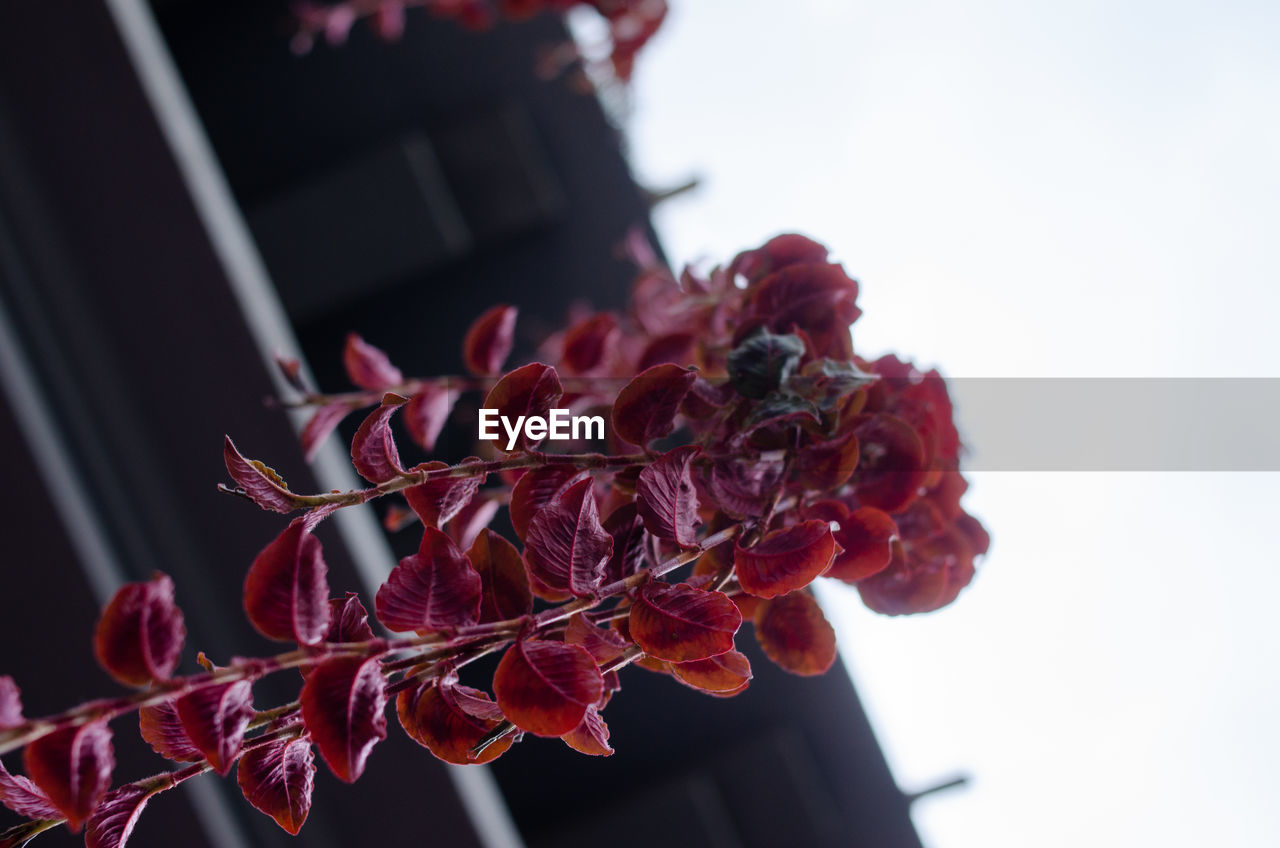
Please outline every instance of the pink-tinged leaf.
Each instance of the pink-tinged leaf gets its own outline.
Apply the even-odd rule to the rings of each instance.
[[[597,663],[602,666],[619,658],[631,643],[615,630],[601,628],[589,622],[580,612],[570,618],[566,627],[564,640],[566,644],[579,645],[586,649]]]
[[[375,484],[383,483],[405,473],[399,455],[390,426],[390,419],[397,409],[405,403],[406,399],[396,394],[388,393],[380,405],[362,423],[354,436],[351,448],[351,455],[354,467],[361,476]]]
[[[429,383],[411,397],[403,412],[403,418],[405,425],[413,439],[427,452],[433,451],[440,434],[458,397],[458,393],[443,386]]]
[[[241,454],[228,435],[224,442],[224,462],[230,476],[246,495],[262,508],[282,513],[288,513],[302,507],[301,497],[289,491],[285,482],[275,470],[256,460],[248,460]]]
[[[176,785],[171,776],[147,780],[144,784],[127,784],[107,794],[100,805],[87,822],[85,848],[124,848],[137,822],[149,800],[156,795]]]
[[[532,609],[533,598],[524,564],[519,553],[513,545],[500,535],[486,528],[479,532],[467,555],[481,579],[482,591],[479,622],[505,621],[529,614]]]
[[[305,394],[309,392],[309,388],[302,374],[302,365],[300,360],[296,358],[286,357],[276,352],[274,359],[281,375],[285,381],[291,388],[300,393]]]
[[[45,793],[28,778],[20,775],[12,775],[0,762],[0,803],[19,815],[27,818],[48,820],[62,818],[62,814]]]
[[[613,548],[610,558],[606,564],[603,581],[607,584],[623,579],[637,572],[644,563],[648,533],[634,503],[627,503],[613,511],[603,523],[603,528],[613,538]]]
[[[861,451],[854,483],[859,501],[864,505],[880,509],[887,513],[895,513],[905,508],[917,497],[927,475],[925,467],[925,448],[917,431],[902,419],[892,415],[881,413],[862,417],[855,430]]]
[[[278,740],[248,752],[240,759],[237,769],[237,782],[246,800],[255,808],[273,818],[279,826],[292,835],[297,835],[307,818],[311,805],[315,774],[314,755],[310,741],[302,738]]]
[[[701,451],[697,446],[682,446],[669,451],[641,471],[637,483],[637,507],[648,531],[657,538],[675,542],[679,546],[687,548],[697,544],[696,528],[701,523],[698,517],[698,498],[691,479],[690,468],[692,461]]]
[[[457,515],[469,504],[484,481],[486,475],[466,477],[440,477],[409,488],[402,492],[425,526],[441,527]],[[448,465],[442,462],[429,462],[415,468],[415,470],[436,471],[447,469]],[[478,461],[477,457],[469,457],[462,462]]]
[[[116,593],[105,609],[96,627],[94,643],[95,654],[100,665],[118,681],[131,686],[145,686],[154,681],[168,679],[179,663],[186,633],[183,614],[174,603],[174,584],[168,576],[158,573],[151,581],[124,584]]]
[[[476,623],[481,605],[481,578],[465,555],[446,533],[427,526],[417,554],[402,559],[377,592],[375,606],[379,620],[391,630],[427,633]]]
[[[354,643],[368,641],[374,639],[374,634],[368,622],[368,613],[357,593],[347,592],[343,598],[330,598],[331,618],[330,627],[324,641],[330,643]]]
[[[610,733],[607,726],[601,717],[596,707],[593,705],[588,707],[580,724],[573,730],[561,737],[568,746],[582,753],[593,756],[611,756],[615,750],[608,744]]]
[[[457,765],[480,764],[494,760],[509,748],[514,740],[509,736],[495,742],[473,757],[470,751],[504,720],[502,712],[485,692],[457,684],[456,675],[450,674],[438,682],[425,684],[415,690],[404,690],[397,698],[397,715],[407,734],[441,760]]]
[[[673,662],[686,662],[708,658],[733,650],[735,634],[741,624],[741,614],[731,599],[723,593],[696,588],[687,584],[668,584],[658,580],[642,585],[629,614],[629,631],[636,643],[649,656]]]
[[[351,405],[344,401],[340,401],[327,404],[316,409],[304,427],[300,439],[305,458],[309,462],[313,460],[323,442],[352,410]]]
[[[403,35],[405,27],[405,5],[403,0],[383,0],[382,4],[378,6],[373,16],[373,26],[379,37],[387,41],[399,41]]]
[[[590,654],[583,647],[542,640],[520,640],[509,648],[498,665],[494,678],[496,700],[503,713],[519,729],[543,737],[558,737],[570,732],[580,724],[588,707],[597,704],[603,692],[603,678]]]
[[[705,477],[708,492],[716,505],[727,515],[736,519],[757,518],[766,514],[781,483],[784,467],[782,462],[768,462],[761,460],[747,461],[729,459],[716,462]]]
[[[519,419],[535,416],[546,417],[548,412],[564,394],[556,370],[544,364],[535,362],[512,371],[503,376],[489,393],[482,408],[496,410],[500,420],[505,417],[514,426]],[[532,450],[540,440],[531,440],[522,427],[513,450]],[[494,444],[497,448],[505,451],[509,440],[505,432],[501,432]]]
[[[246,729],[254,714],[251,681],[242,680],[200,689],[182,697],[176,703],[176,710],[188,738],[220,775],[226,775],[240,750]]]
[[[330,624],[329,587],[327,583],[327,568],[319,542],[310,532],[331,509],[321,508],[297,518],[255,558],[246,578],[244,593],[244,606],[250,622],[263,636],[281,641],[294,641],[306,645],[313,645],[323,640]]]
[[[671,364],[659,364],[644,371],[632,379],[619,393],[612,409],[613,430],[619,437],[632,444],[647,446],[652,440],[664,437],[672,432],[676,414],[697,377],[697,372]]]
[[[670,667],[672,675],[686,685],[717,697],[729,697],[739,694],[747,688],[752,678],[750,663],[747,657],[735,649],[710,658],[683,663],[672,663]]]
[[[392,365],[386,354],[379,349],[367,343],[357,334],[351,333],[347,338],[343,356],[343,363],[348,376],[354,384],[363,389],[374,391],[383,390],[400,385],[403,381],[403,376],[400,370]]]
[[[112,745],[112,733],[105,721],[99,720],[82,725],[60,729],[27,744],[24,753],[25,771],[67,821],[72,832],[78,832],[83,824],[99,805],[109,788],[115,763]]]
[[[597,313],[570,327],[564,334],[561,361],[570,374],[583,374],[598,373],[607,368],[613,359],[621,334],[617,318],[609,313]]]
[[[783,669],[798,675],[810,676],[824,673],[834,662],[836,655],[836,643],[834,631],[814,598],[806,592],[794,592],[785,596],[773,599],[759,608],[755,619],[757,640],[768,657]]]
[[[498,500],[487,496],[475,497],[460,510],[447,524],[446,530],[458,545],[463,548],[469,548],[478,536],[492,521],[500,507]]]
[[[613,539],[602,527],[593,490],[593,481],[588,477],[570,486],[553,502],[547,505],[533,517],[527,533],[524,556],[530,575],[553,590],[566,591],[576,596],[590,596],[601,584],[604,567],[612,553]]]
[[[24,721],[20,695],[20,691],[13,678],[7,675],[0,675],[0,730],[20,726]]]
[[[663,335],[654,339],[646,346],[639,359],[637,367],[641,372],[660,364],[687,365],[695,360],[698,340],[695,334],[684,332]]]
[[[177,762],[197,762],[205,759],[204,754],[190,740],[178,714],[175,702],[171,700],[142,708],[139,712],[140,734],[156,753],[167,759]]]
[[[386,736],[385,708],[387,699],[386,684],[377,657],[336,657],[325,661],[315,668],[304,683],[300,699],[303,718],[323,758],[335,775],[346,783],[354,782],[363,772],[367,758],[374,745]]]
[[[464,363],[470,372],[479,376],[487,376],[499,373],[514,345],[514,332],[518,311],[514,306],[500,304],[489,309],[475,320],[465,336],[463,346]]]
[[[509,506],[510,519],[519,539],[524,540],[533,517],[547,505],[553,501],[571,485],[586,477],[590,473],[570,466],[544,466],[525,473],[513,486]]]
[[[773,598],[806,586],[832,564],[837,547],[828,522],[815,519],[766,534],[754,547],[744,548],[735,541],[734,561],[739,582],[745,592],[758,597]]]

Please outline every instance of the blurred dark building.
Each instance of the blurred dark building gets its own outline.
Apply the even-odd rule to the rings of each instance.
[[[358,25],[347,46],[291,55],[287,4],[262,0],[43,0],[9,6],[0,36],[0,353],[4,531],[0,668],[23,684],[29,715],[47,713],[114,689],[92,662],[88,644],[98,604],[120,582],[163,570],[173,575],[189,626],[188,646],[221,658],[270,650],[237,613],[244,568],[281,522],[213,489],[224,477],[218,445],[229,432],[253,455],[272,458],[297,490],[338,483],[305,467],[286,416],[261,402],[276,391],[268,357],[297,343],[322,386],[344,386],[338,357],[345,333],[359,331],[414,375],[457,371],[461,329],[493,301],[519,304],[526,351],[577,300],[621,306],[633,270],[616,251],[628,228],[648,223],[647,197],[629,174],[618,136],[594,98],[534,75],[540,49],[568,38],[559,20],[548,17],[479,34],[414,13],[401,43],[385,44]],[[321,768],[311,821],[295,841],[237,798],[233,781],[215,781],[156,801],[143,817],[132,845],[234,846],[464,845],[871,846],[919,846],[905,799],[894,784],[849,680],[838,668],[818,680],[789,677],[753,652],[754,682],[732,701],[708,698],[641,669],[628,670],[607,715],[618,753],[609,759],[585,758],[553,740],[529,740],[488,769],[447,769],[393,728],[359,784],[342,787]],[[334,590],[368,591],[379,569],[417,540],[372,538],[368,519],[322,527]],[[120,721],[120,773],[142,776],[161,767]],[[259,697],[288,699],[290,681],[267,681]],[[49,845],[77,843],[56,832],[42,837]]]

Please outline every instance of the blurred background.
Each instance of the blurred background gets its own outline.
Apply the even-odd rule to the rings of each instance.
[[[632,87],[586,94],[572,77],[543,80],[534,69],[570,33],[589,46],[602,35],[589,13],[473,31],[411,11],[403,40],[388,44],[358,25],[345,45],[292,55],[287,4],[257,0],[46,0],[9,9],[0,36],[0,360],[6,540],[0,670],[17,678],[31,715],[114,690],[87,651],[97,605],[122,580],[172,573],[195,646],[248,655],[268,649],[236,612],[244,568],[280,522],[215,492],[223,432],[280,469],[295,489],[348,485],[338,439],[307,472],[286,416],[261,404],[274,391],[273,353],[302,354],[322,387],[342,387],[341,340],[355,329],[411,374],[456,371],[462,327],[493,301],[518,303],[526,352],[578,300],[620,306],[634,269],[616,248],[637,225],[672,262],[719,262],[784,230],[823,240],[862,284],[854,348],[870,358],[892,350],[952,377],[971,473],[966,506],[991,528],[994,544],[974,583],[953,606],[925,617],[879,618],[839,586],[823,593],[848,672],[802,681],[757,661],[752,688],[732,701],[711,700],[644,671],[630,671],[608,717],[617,754],[603,761],[532,739],[489,768],[444,768],[393,728],[359,785],[339,786],[322,771],[311,821],[294,841],[213,780],[149,807],[131,845],[164,845],[194,816],[190,845],[720,845],[1000,846],[1270,844],[1280,839],[1277,774],[1280,644],[1271,607],[1280,591],[1272,518],[1280,504],[1276,437],[1280,255],[1280,11],[1265,3],[856,3],[831,0],[678,2],[637,63]],[[383,536],[374,516],[347,511],[323,532],[335,590],[368,590],[415,539]],[[1132,398],[1159,397],[1170,412],[1136,434],[1127,422],[1150,412]],[[121,769],[148,774],[156,760],[126,746]],[[916,797],[961,776],[964,786]]]

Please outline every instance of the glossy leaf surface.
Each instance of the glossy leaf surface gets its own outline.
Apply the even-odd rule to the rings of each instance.
[[[539,736],[559,737],[575,729],[582,720],[588,707],[597,703],[603,691],[603,681],[596,663],[583,647],[544,640],[519,640],[509,648],[498,665],[494,679],[495,696],[500,709],[516,727]]]
[[[167,575],[158,574],[149,581],[125,584],[115,593],[98,622],[95,633],[94,648],[99,664],[119,682],[132,686],[145,686],[152,682],[167,679],[176,668],[180,659],[186,632],[183,615],[174,602],[174,584]]]
[[[337,778],[353,783],[362,773],[371,749],[386,736],[385,708],[387,699],[386,684],[377,658],[337,657],[325,661],[315,668],[307,678],[300,697],[303,718],[323,758]]]

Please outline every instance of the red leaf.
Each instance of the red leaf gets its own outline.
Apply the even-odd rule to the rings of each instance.
[[[627,503],[618,508],[606,518],[602,526],[613,539],[613,551],[605,567],[603,582],[611,583],[636,573],[643,566],[648,535],[634,503]]]
[[[588,477],[570,486],[553,502],[547,505],[533,517],[528,529],[524,556],[530,575],[553,590],[567,591],[577,596],[589,596],[600,586],[604,567],[611,555],[613,540],[600,523],[596,501],[592,489],[593,481]]]
[[[105,609],[96,627],[94,643],[95,654],[101,666],[119,682],[133,686],[145,686],[156,680],[167,680],[179,663],[186,633],[183,614],[173,602],[174,584],[168,576],[158,573],[151,581],[124,584],[116,593]]]
[[[99,720],[82,725],[60,729],[27,744],[24,753],[25,771],[67,821],[72,832],[78,832],[85,821],[99,805],[109,788],[114,764],[111,730],[105,721]]]
[[[509,736],[494,742],[473,758],[469,752],[504,720],[502,713],[485,692],[456,684],[456,676],[450,675],[435,684],[427,684],[415,690],[405,690],[397,697],[397,714],[407,734],[438,758],[446,762],[461,765],[486,763],[495,759],[507,750],[513,742],[513,738]]]
[[[485,496],[471,499],[449,522],[446,529],[450,536],[462,548],[469,548],[481,531],[491,523],[500,506],[499,502],[491,497]]]
[[[319,541],[309,532],[331,509],[321,508],[297,518],[274,540],[257,555],[247,574],[244,591],[244,604],[249,620],[258,631],[268,638],[313,646],[324,639],[330,625],[329,589],[326,578],[327,570]]]
[[[228,435],[224,442],[224,462],[230,476],[246,495],[262,508],[282,513],[288,513],[302,507],[301,497],[289,491],[284,481],[276,471],[259,461],[246,459],[238,450]]]
[[[639,359],[637,369],[643,371],[656,365],[668,363],[676,365],[687,365],[695,360],[698,337],[690,333],[680,332],[664,335],[654,339],[646,346]]]
[[[615,630],[601,628],[587,621],[579,612],[570,618],[566,627],[564,640],[566,644],[582,646],[589,652],[598,665],[604,665],[618,659],[631,643]]]
[[[621,334],[617,318],[609,313],[597,313],[571,327],[565,332],[562,349],[562,362],[570,374],[582,374],[597,373],[606,368],[612,360]]]
[[[836,546],[828,521],[810,520],[797,525],[768,533],[753,548],[745,549],[735,542],[734,562],[739,582],[745,592],[758,597],[772,598],[806,586],[830,566],[835,554]]]
[[[426,527],[417,554],[402,559],[376,593],[375,606],[379,620],[391,630],[425,633],[477,623],[481,599],[481,578],[467,558],[448,535],[434,527]]]
[[[682,547],[691,547],[697,544],[696,528],[701,522],[697,515],[698,498],[690,476],[690,463],[701,451],[697,446],[682,446],[669,451],[641,471],[637,483],[637,508],[649,532],[658,538],[675,542]]]
[[[671,364],[660,364],[646,370],[635,377],[620,391],[613,405],[612,418],[614,432],[621,438],[633,444],[643,446],[672,432],[676,414],[697,377],[697,372]]]
[[[176,710],[188,738],[220,775],[226,775],[240,750],[247,727],[254,715],[251,681],[241,680],[197,690],[177,700]]]
[[[63,818],[62,814],[52,803],[45,792],[27,777],[10,774],[0,762],[0,803],[17,814],[26,818],[47,820]]]
[[[531,363],[508,373],[501,378],[487,396],[483,408],[497,410],[499,419],[506,418],[513,426],[521,426],[520,434],[512,450],[530,450],[536,445],[537,440],[530,440],[518,420],[534,416],[546,416],[548,412],[562,397],[563,390],[556,371],[549,366],[539,363]],[[501,433],[494,443],[495,447],[504,450],[509,442],[505,433]]]
[[[836,438],[805,447],[797,453],[794,469],[794,479],[806,489],[822,492],[835,490],[846,483],[856,467],[859,459],[859,442],[853,432],[848,432]]]
[[[468,553],[468,558],[480,576],[482,589],[479,622],[505,621],[531,613],[533,599],[523,561],[515,547],[503,537],[486,528],[480,531]]]
[[[607,726],[600,716],[596,707],[593,705],[588,707],[580,724],[573,730],[561,737],[569,747],[582,753],[594,756],[611,756],[615,751],[608,743],[610,734]]]
[[[833,663],[836,656],[835,634],[816,601],[807,592],[794,592],[763,605],[757,612],[755,621],[757,640],[768,657],[783,669],[795,674],[809,676],[824,673]]]
[[[0,675],[0,730],[21,725],[24,721],[20,696],[20,691],[12,677],[5,675]]]
[[[486,376],[497,374],[510,353],[514,343],[514,330],[518,312],[517,307],[500,304],[489,309],[475,320],[465,336],[463,346],[464,363],[470,372],[479,376]]]
[[[365,342],[358,334],[352,333],[347,336],[343,357],[343,362],[346,372],[353,383],[361,388],[374,391],[383,390],[400,384],[404,381],[401,371],[392,365],[384,352]]]
[[[414,440],[427,452],[433,451],[440,434],[458,397],[458,393],[443,386],[429,383],[411,397],[403,412],[403,419],[408,430]]]
[[[403,493],[409,504],[419,516],[426,527],[441,527],[460,512],[473,498],[486,476],[467,477],[443,477],[425,482],[407,489]],[[414,469],[430,471],[444,470],[450,466],[442,462],[429,462]],[[477,457],[469,457],[463,462],[478,461]]]
[[[718,655],[734,649],[734,636],[742,621],[738,607],[723,593],[704,590],[685,584],[671,585],[657,580],[642,585],[629,616],[630,635],[646,654],[659,659],[675,662],[688,662]]]
[[[879,572],[889,565],[891,558],[891,541],[898,536],[898,529],[894,520],[884,512],[871,507],[862,507],[837,519],[841,528],[833,534],[836,542],[843,550],[837,554],[831,568],[826,575],[849,583],[856,582]]]
[[[875,507],[889,513],[895,513],[905,508],[917,497],[926,477],[924,446],[917,432],[902,419],[888,414],[876,414],[865,417],[854,429],[862,449],[854,482],[859,501],[864,505]]]
[[[315,774],[314,755],[311,743],[307,739],[295,738],[278,740],[248,752],[240,759],[237,770],[237,781],[246,800],[255,808],[273,818],[279,826],[292,835],[297,835],[307,818],[311,805]]]
[[[406,399],[396,394],[388,393],[384,397],[380,406],[371,413],[360,426],[352,440],[351,455],[354,467],[361,476],[373,483],[380,484],[405,473],[399,455],[390,426],[390,419],[396,410],[405,403]]]
[[[305,459],[309,462],[313,460],[323,442],[337,426],[352,410],[351,405],[344,401],[337,401],[317,408],[304,427],[300,439]]]
[[[544,466],[525,473],[513,486],[509,506],[510,519],[518,537],[523,541],[526,537],[529,525],[534,516],[573,484],[589,474],[572,466]]]
[[[781,482],[784,469],[784,463],[730,458],[715,462],[705,479],[710,496],[723,513],[737,519],[758,518],[766,513]]]
[[[747,688],[752,678],[751,666],[747,657],[735,649],[709,658],[683,663],[672,663],[670,667],[673,676],[688,686],[718,697],[728,697],[738,694]]]
[[[375,744],[386,736],[385,708],[387,699],[386,684],[377,657],[336,657],[325,661],[315,668],[304,683],[300,699],[303,718],[323,758],[337,777],[346,782],[354,782],[363,772],[368,755]]]
[[[140,734],[156,753],[167,759],[177,762],[196,762],[204,760],[205,756],[190,740],[180,718],[174,700],[169,700],[155,705],[144,707],[139,711]]]
[[[331,611],[330,626],[324,641],[330,643],[352,643],[368,641],[374,639],[374,634],[368,623],[368,613],[357,593],[349,592],[342,598],[331,598],[329,602]]]
[[[497,702],[504,714],[516,727],[539,736],[559,737],[575,729],[582,720],[588,707],[599,702],[603,689],[603,681],[596,663],[584,648],[551,641],[521,640],[512,645],[504,655],[495,672],[494,685]]]
[[[144,785],[128,784],[108,793],[98,808],[88,820],[85,843],[86,848],[124,848],[148,801],[154,796],[176,785],[170,775],[146,781]]]
[[[829,252],[826,247],[804,236],[796,234],[782,234],[771,239],[759,248],[741,253],[734,259],[730,267],[731,273],[744,275],[749,282],[756,282],[773,271],[786,266],[799,263],[824,262]]]

